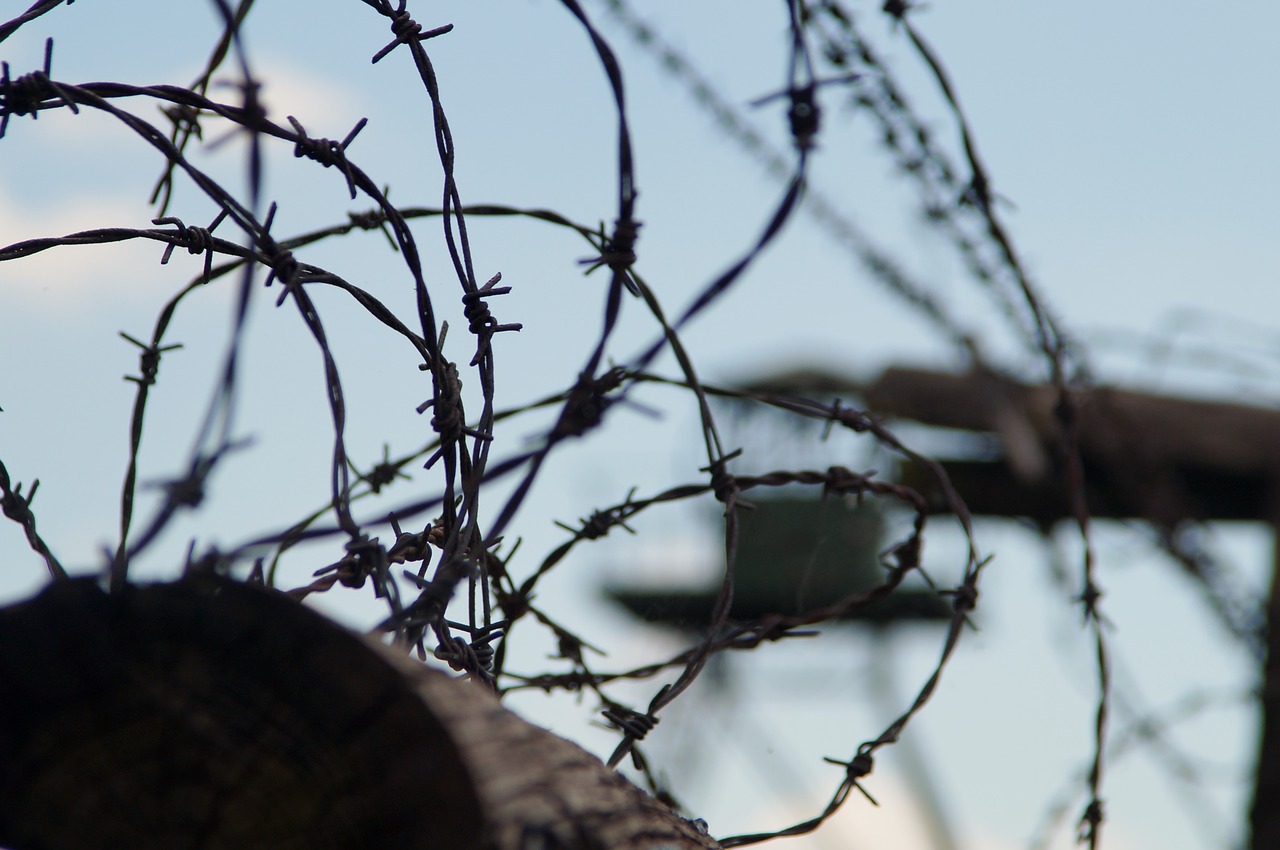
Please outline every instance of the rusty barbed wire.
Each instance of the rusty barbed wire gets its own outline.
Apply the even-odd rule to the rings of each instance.
[[[4,516],[22,527],[31,548],[44,558],[50,576],[56,580],[66,580],[68,576],[65,570],[36,530],[36,518],[31,509],[31,505],[39,486],[39,479],[33,480],[26,494],[22,494],[22,484],[13,485],[4,464],[0,461],[0,509]]]
[[[1094,850],[1099,846],[1101,828],[1105,815],[1101,792],[1110,708],[1111,676],[1109,649],[1099,605],[1102,593],[1097,576],[1096,559],[1090,531],[1091,519],[1085,493],[1085,474],[1080,442],[1080,415],[1074,392],[1087,380],[1088,369],[1046,308],[1024,269],[1018,253],[997,213],[991,179],[979,156],[973,132],[946,69],[926,39],[911,22],[911,15],[918,7],[909,0],[886,0],[881,10],[904,32],[936,83],[952,113],[970,175],[960,201],[976,210],[984,221],[988,238],[998,248],[1003,264],[1015,282],[1031,321],[1034,338],[1058,395],[1055,413],[1061,427],[1060,449],[1064,466],[1064,487],[1081,540],[1082,551],[1080,603],[1085,623],[1090,628],[1094,645],[1098,697],[1094,715],[1093,756],[1089,774],[1089,797],[1078,823],[1078,840]]]
[[[63,0],[37,0],[27,11],[8,21],[0,23],[0,42],[2,42],[24,25],[64,4]],[[64,0],[67,6],[72,4],[75,0]]]
[[[718,129],[761,165],[769,176],[778,181],[788,180],[792,171],[788,154],[770,142],[746,111],[722,94],[688,54],[678,49],[651,24],[637,15],[626,0],[603,0],[610,17],[637,46],[654,56],[662,69],[682,83],[695,103],[709,113]],[[928,320],[939,333],[950,340],[960,349],[980,359],[978,342],[975,334],[965,329],[928,287],[913,278],[895,258],[850,218],[821,186],[808,185],[800,199],[800,206],[878,282]],[[814,83],[862,83],[864,77],[844,74]],[[804,24],[813,30],[812,10]],[[778,95],[765,95],[765,103]]]
[[[1209,804],[1202,781],[1203,767],[1175,749],[1166,739],[1168,734],[1184,723],[1193,722],[1202,714],[1214,708],[1235,706],[1257,697],[1256,693],[1233,690],[1196,690],[1163,709],[1131,712],[1110,740],[1107,757],[1113,765],[1139,752],[1152,755],[1162,762],[1165,774],[1180,787],[1182,803],[1196,813],[1191,820],[1197,827],[1205,846],[1229,846],[1228,833]],[[1081,796],[1089,793],[1090,765],[1086,764],[1073,776],[1069,778],[1047,807],[1027,846],[1031,850],[1047,850],[1055,832],[1071,817],[1070,811],[1081,804]]]
[[[139,240],[163,243],[162,265],[179,249],[203,259],[202,270],[162,306],[150,334],[120,335],[139,350],[127,465],[122,487],[119,536],[103,567],[115,592],[128,585],[130,567],[181,511],[198,508],[223,457],[248,446],[236,433],[239,357],[249,302],[277,283],[276,308],[291,302],[319,354],[332,435],[329,495],[313,513],[235,546],[188,554],[187,570],[227,570],[252,564],[248,580],[276,587],[282,557],[305,541],[332,548],[293,597],[369,586],[388,609],[380,628],[400,643],[501,694],[531,689],[593,694],[619,737],[610,765],[629,757],[657,794],[662,790],[639,746],[716,655],[817,635],[813,627],[875,605],[917,575],[952,606],[939,659],[896,719],[864,740],[840,729],[843,776],[821,813],[784,829],[721,839],[727,848],[813,831],[831,817],[855,790],[875,802],[867,786],[879,751],[894,744],[931,700],[978,605],[987,558],[979,551],[968,509],[941,464],[910,448],[873,413],[833,401],[707,385],[679,335],[692,321],[711,311],[779,237],[797,209],[807,208],[877,278],[918,310],[941,333],[981,364],[978,344],[929,289],[916,282],[810,182],[809,165],[824,134],[821,98],[840,91],[875,115],[898,167],[919,182],[928,218],[953,240],[969,271],[1031,335],[1058,392],[1065,482],[1084,547],[1080,604],[1093,635],[1100,694],[1080,837],[1094,848],[1099,842],[1111,675],[1092,546],[1074,392],[1088,378],[1084,358],[1045,307],[998,215],[999,202],[952,82],[938,56],[910,20],[910,3],[884,4],[934,77],[952,111],[969,176],[946,157],[846,10],[833,0],[786,2],[787,72],[779,88],[756,99],[757,107],[780,105],[792,150],[773,150],[743,111],[718,93],[692,63],[619,0],[605,3],[633,39],[653,50],[727,133],[785,183],[783,193],[744,252],[671,319],[642,274],[637,183],[622,67],[609,42],[577,0],[561,4],[590,42],[609,88],[617,123],[616,200],[611,229],[581,225],[553,210],[462,202],[454,141],[427,41],[453,33],[452,23],[423,27],[402,0],[363,0],[391,28],[391,42],[355,47],[381,69],[410,62],[430,108],[442,189],[439,207],[397,205],[361,165],[356,138],[369,124],[361,117],[341,141],[309,136],[301,115],[278,125],[265,111],[240,33],[254,4],[214,1],[223,23],[201,74],[188,86],[66,82],[53,78],[53,39],[46,41],[42,68],[14,76],[7,61],[0,76],[0,139],[17,119],[51,110],[100,111],[154,150],[162,160],[150,227],[106,227],[0,246],[0,263],[55,249]],[[723,512],[723,568],[708,627],[683,650],[629,669],[599,671],[588,636],[534,601],[544,579],[580,546],[602,539],[643,512],[714,498]],[[602,318],[581,367],[553,394],[516,407],[498,407],[494,337],[523,325],[495,317],[492,300],[513,290],[497,270],[481,284],[467,231],[467,217],[513,217],[576,232],[590,248],[584,272],[607,269]],[[882,577],[874,587],[803,611],[739,622],[732,619],[740,511],[750,511],[752,490],[802,488],[826,499],[874,499],[901,506],[911,517],[910,529],[881,553]],[[553,452],[608,425],[613,410],[644,385],[670,386],[695,399],[704,460],[700,478],[590,510],[573,524],[558,523],[569,537],[543,556],[519,558],[503,540]],[[843,466],[750,472],[750,455],[724,445],[712,398],[728,398],[858,434],[925,471],[966,538],[958,578],[946,585],[925,570],[921,550],[931,510],[921,493],[901,483]],[[207,410],[184,468],[158,487],[162,502],[136,532],[133,519],[144,428],[162,357],[183,347],[167,338],[176,311],[215,282],[235,287],[230,337]],[[346,444],[347,399],[322,315],[311,292],[333,289],[407,345],[405,359],[431,378],[431,392],[417,412],[432,412],[421,447],[394,455],[386,443],[375,461]],[[278,203],[264,197],[262,148],[278,143],[311,165],[340,172],[346,197],[371,203],[337,225],[291,236],[273,235]],[[398,313],[363,287],[309,261],[309,247],[361,231],[380,230],[403,265],[415,294],[415,310]],[[237,194],[194,164],[188,154],[211,117],[249,137],[246,192]],[[19,524],[55,579],[67,573],[35,530],[31,499],[0,464],[4,514]],[[610,361],[610,346],[623,309],[646,310],[659,338],[631,360]],[[536,626],[551,635],[559,651],[546,670],[512,670],[507,651],[513,632]],[[454,282],[430,283],[410,220],[437,217]],[[496,439],[495,424],[536,411],[551,414],[552,422],[530,450],[510,450]],[[168,210],[184,180],[217,210],[207,226],[191,225]],[[446,353],[445,303],[461,314],[475,347],[452,360]],[[238,67],[237,102],[209,97],[214,75],[230,60]],[[654,679],[657,688],[637,709],[616,696],[612,685]],[[63,3],[49,0],[0,25],[0,42]],[[649,371],[666,351],[677,361],[673,375]],[[133,104],[160,107],[163,127],[143,118]],[[366,498],[378,505],[366,518],[354,507]],[[463,378],[479,390],[464,398]]]

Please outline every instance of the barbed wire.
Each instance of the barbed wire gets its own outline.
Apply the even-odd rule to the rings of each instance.
[[[179,249],[204,260],[199,275],[166,300],[149,334],[120,335],[139,350],[127,454],[119,512],[119,534],[102,567],[114,593],[129,585],[131,567],[182,512],[198,510],[224,457],[248,446],[237,434],[240,362],[249,304],[271,286],[277,309],[290,302],[320,356],[331,440],[328,492],[311,512],[255,538],[187,557],[187,571],[250,568],[250,580],[277,587],[283,557],[304,542],[330,550],[305,585],[286,589],[294,598],[370,584],[387,611],[379,628],[399,642],[502,695],[521,690],[592,692],[619,739],[608,763],[630,758],[658,796],[667,798],[640,746],[668,706],[687,691],[714,655],[817,634],[813,627],[869,608],[918,575],[952,606],[938,658],[903,711],[884,728],[860,741],[839,729],[844,776],[819,814],[781,830],[724,837],[726,848],[811,832],[837,812],[855,789],[866,796],[879,751],[896,743],[935,694],[976,608],[988,558],[979,549],[969,511],[941,464],[909,447],[872,412],[800,396],[711,386],[703,381],[680,335],[695,319],[706,320],[782,233],[797,210],[807,209],[872,273],[978,364],[988,369],[973,335],[811,183],[810,164],[823,131],[819,92],[839,86],[875,117],[898,168],[916,180],[928,218],[953,242],[971,274],[1030,339],[1057,391],[1064,481],[1083,546],[1079,602],[1093,639],[1099,693],[1080,839],[1098,847],[1112,674],[1090,532],[1075,392],[1088,381],[1088,367],[1024,271],[952,80],[902,2],[884,4],[941,89],[959,134],[968,179],[935,141],[847,10],[834,0],[786,2],[787,72],[778,90],[760,95],[755,104],[785,103],[791,150],[780,151],[679,52],[620,0],[607,0],[608,11],[634,41],[654,51],[728,134],[785,184],[756,238],[672,320],[644,276],[636,173],[622,64],[581,3],[562,0],[563,8],[589,41],[608,85],[617,126],[616,202],[611,229],[588,227],[550,209],[464,203],[455,145],[428,42],[456,36],[451,24],[422,25],[403,1],[363,0],[392,31],[385,45],[350,45],[374,64],[409,63],[430,109],[441,193],[438,207],[393,204],[362,161],[358,142],[369,121],[361,117],[340,141],[308,135],[304,115],[273,121],[257,97],[261,85],[240,36],[254,4],[214,1],[222,23],[201,74],[189,86],[67,82],[55,78],[51,38],[40,69],[13,77],[7,62],[0,78],[0,139],[16,120],[52,110],[102,113],[133,134],[161,158],[151,227],[104,227],[0,245],[0,262],[15,262],[50,250],[142,240],[163,244],[162,265]],[[534,602],[542,581],[574,551],[653,509],[713,497],[723,508],[723,569],[706,629],[681,651],[628,669],[596,670],[591,637]],[[785,486],[827,498],[895,504],[911,516],[910,530],[881,554],[882,575],[874,587],[800,611],[739,622],[732,617],[740,525],[756,494]],[[513,286],[473,254],[467,220],[497,216],[572,231],[590,247],[585,273],[607,268],[607,284],[594,292],[604,310],[584,362],[549,395],[517,406],[501,406],[495,378],[495,335],[522,329],[497,306]],[[608,432],[612,412],[641,386],[661,384],[691,397],[697,407],[702,477],[594,509],[563,529],[569,537],[538,559],[504,542],[552,454],[589,433]],[[931,510],[921,493],[891,479],[842,466],[744,473],[751,457],[724,444],[711,399],[725,398],[857,434],[925,472],[966,539],[954,584],[926,572],[921,552]],[[405,359],[431,378],[431,393],[416,410],[430,413],[423,445],[359,469],[347,444],[348,397],[315,292],[331,289],[403,342]],[[160,504],[135,527],[139,457],[164,354],[182,346],[168,337],[179,308],[218,281],[235,291],[225,353],[182,473],[162,485]],[[341,223],[288,237],[275,231],[278,202],[264,197],[263,149],[277,145],[327,171],[344,196],[372,204]],[[373,229],[383,233],[411,282],[415,308],[398,312],[355,282],[311,261],[311,247]],[[188,156],[211,118],[248,137],[245,193],[232,192]],[[39,534],[31,504],[38,481],[24,494],[0,463],[4,514],[19,525],[55,580],[68,575]],[[559,651],[546,670],[513,670],[508,647],[521,620],[550,634]],[[453,281],[431,283],[410,220],[437,218]],[[609,359],[624,308],[646,314],[657,339],[629,361]],[[512,448],[498,439],[497,424],[536,412],[552,417],[534,445]],[[172,213],[175,186],[188,184],[217,210],[206,226]],[[0,42],[63,3],[41,1],[0,27]],[[616,696],[615,684],[662,679],[641,709]],[[215,76],[229,62],[236,66],[238,100],[209,97]],[[471,339],[462,355],[455,333],[450,350],[444,304],[460,309]],[[674,355],[674,374],[650,372],[662,352]],[[428,488],[404,473],[416,463],[430,471]],[[166,127],[141,117],[141,106],[160,108]],[[480,390],[464,398],[463,376]]]

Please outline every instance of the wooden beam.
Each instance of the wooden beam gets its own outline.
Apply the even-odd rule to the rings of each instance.
[[[1108,388],[1070,389],[1079,425],[1078,442],[1085,469],[1086,500],[1092,517],[1145,520],[1170,530],[1183,521],[1245,520],[1269,523],[1276,539],[1271,587],[1266,610],[1268,627],[1261,699],[1261,729],[1250,818],[1252,850],[1280,849],[1280,411],[1247,405],[1168,397]],[[936,426],[997,435],[1003,451],[1002,458],[960,458],[942,461],[945,472],[973,515],[1030,518],[1045,529],[1072,516],[1061,468],[1063,437],[1057,411],[1061,395],[1057,387],[1023,385],[984,373],[954,374],[890,367],[868,386],[821,370],[802,370],[756,383],[755,388],[820,397],[859,396],[871,412]],[[900,471],[900,480],[925,494],[936,511],[947,507],[926,471],[907,464]]]
[[[1194,466],[1175,466],[1156,471],[1148,469],[1135,479],[1127,478],[1125,472],[1086,460],[1086,496],[1091,516],[1102,519],[1146,520],[1171,528],[1181,521],[1267,521],[1270,485],[1268,479],[1255,475],[1233,474]],[[1065,487],[1053,476],[1039,481],[1028,481],[1015,474],[1004,460],[947,460],[939,462],[972,515],[1028,518],[1044,529],[1072,516]],[[904,464],[896,479],[922,493],[934,513],[949,510],[944,494],[930,474],[921,468]]]
[[[1280,475],[1280,411],[1261,407],[1169,397],[1103,387],[1070,391],[1079,414],[1081,447],[1086,456],[1190,466],[1213,471],[1267,477]],[[1061,437],[1057,416],[1058,390],[1053,386],[1017,384],[984,373],[952,374],[891,367],[866,389],[865,401],[870,410],[937,426],[995,433],[1006,439],[1012,421],[1019,422],[1046,447],[1056,447]]]

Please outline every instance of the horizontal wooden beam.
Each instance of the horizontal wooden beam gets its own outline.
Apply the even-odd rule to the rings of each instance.
[[[1192,466],[1218,473],[1268,477],[1280,474],[1280,410],[1237,404],[1171,397],[1103,387],[1070,390],[1071,401],[1079,417],[1081,447],[1085,454],[1118,461],[1126,459],[1168,466]],[[1059,445],[1061,431],[1058,410],[1061,393],[1054,386],[1017,384],[986,373],[953,374],[891,367],[865,390],[865,404],[873,411],[943,427],[992,432],[1008,437],[1011,427],[1024,428],[1047,447]]]
[[[1170,527],[1184,520],[1274,520],[1273,490],[1280,477],[1280,410],[1239,404],[1171,397],[1103,387],[1069,390],[1069,400],[1078,426],[1077,439],[1085,467],[1087,498],[1091,513],[1098,517],[1148,520]],[[749,388],[819,398],[857,398],[872,414],[994,436],[1001,450],[999,459],[957,457],[943,464],[972,513],[1029,518],[1046,525],[1070,516],[1062,471],[1063,432],[1060,391],[1056,386],[1021,384],[987,372],[949,373],[892,366],[869,383],[817,369],[801,369],[752,382]],[[936,487],[920,470],[903,469],[903,480],[937,499]]]

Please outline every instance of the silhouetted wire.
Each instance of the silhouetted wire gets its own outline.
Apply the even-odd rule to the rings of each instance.
[[[653,55],[663,70],[685,85],[694,102],[710,114],[719,130],[734,141],[749,155],[761,163],[770,176],[780,181],[792,181],[793,173],[788,154],[771,144],[744,110],[720,93],[691,57],[675,48],[654,26],[638,17],[625,0],[603,0],[612,16],[639,47]],[[802,208],[879,283],[907,303],[961,350],[978,357],[979,343],[926,287],[912,278],[889,252],[881,248],[847,216],[821,187],[807,184],[800,199]],[[854,83],[855,79],[847,77],[834,82]]]
[[[457,153],[425,41],[451,33],[448,23],[424,31],[400,1],[364,0],[390,27],[393,39],[371,56],[374,63],[408,53],[430,105],[442,182],[440,207],[397,207],[355,160],[362,118],[341,141],[309,137],[301,115],[282,125],[268,118],[241,37],[253,0],[214,0],[223,25],[202,72],[190,86],[73,85],[53,80],[51,40],[41,70],[0,80],[0,137],[12,117],[85,107],[107,114],[155,149],[165,162],[151,201],[158,205],[154,228],[101,228],[0,247],[0,262],[52,249],[142,239],[165,243],[162,264],[179,248],[204,258],[202,273],[168,300],[148,337],[122,336],[140,350],[127,465],[122,487],[119,540],[106,566],[114,590],[127,585],[129,567],[183,510],[197,508],[221,459],[247,444],[234,436],[239,359],[258,266],[266,268],[265,286],[278,285],[277,307],[290,299],[319,352],[333,434],[328,503],[292,524],[220,551],[189,555],[187,569],[226,569],[253,560],[257,579],[274,585],[281,556],[298,544],[343,538],[343,552],[291,593],[296,597],[371,582],[389,611],[381,627],[404,643],[499,692],[524,688],[594,692],[621,738],[610,764],[628,756],[658,793],[657,780],[638,746],[668,706],[698,677],[712,654],[813,634],[810,628],[884,599],[914,572],[938,587],[920,561],[928,511],[923,496],[909,487],[840,466],[740,474],[729,469],[742,453],[723,446],[708,398],[729,397],[866,435],[927,472],[967,538],[960,581],[944,591],[954,606],[939,658],[909,705],[883,731],[853,747],[847,759],[827,759],[845,771],[827,806],[815,817],[780,831],[725,838],[726,847],[809,832],[830,817],[855,789],[864,795],[878,749],[893,744],[932,697],[974,609],[986,560],[978,552],[968,511],[940,464],[910,449],[870,413],[796,396],[722,389],[703,384],[678,332],[722,300],[805,202],[868,268],[977,359],[977,346],[934,300],[807,185],[807,166],[821,129],[820,90],[829,83],[853,84],[855,74],[819,79],[811,39],[829,60],[838,43],[814,21],[835,21],[836,35],[861,43],[837,3],[787,1],[788,64],[783,88],[756,103],[784,102],[794,150],[789,156],[767,151],[746,120],[618,0],[609,3],[637,40],[657,47],[732,135],[786,177],[786,189],[754,243],[671,321],[637,269],[636,184],[621,65],[577,0],[561,1],[589,38],[611,90],[617,121],[617,213],[610,233],[581,226],[551,210],[464,204],[454,173]],[[586,655],[596,647],[533,600],[540,582],[581,544],[599,539],[645,510],[714,497],[724,508],[724,570],[708,630],[683,652],[628,670],[597,672]],[[517,216],[576,231],[595,252],[583,265],[610,270],[599,328],[582,368],[559,391],[516,408],[496,407],[493,335],[520,327],[497,319],[490,300],[510,290],[498,268],[478,277],[467,232],[466,216]],[[885,577],[876,587],[793,615],[732,623],[739,512],[752,488],[805,487],[832,497],[873,497],[902,503],[914,516],[910,531],[882,555]],[[695,398],[707,461],[702,478],[594,510],[521,578],[514,546],[498,549],[551,452],[600,427],[610,409],[645,384],[675,386]],[[994,195],[951,80],[931,48],[907,19],[908,3],[886,4],[937,81],[953,113],[971,176],[964,193],[1018,287],[1060,396],[1068,492],[1085,547],[1082,604],[1094,636],[1100,691],[1081,838],[1096,847],[1102,815],[1100,793],[1111,672],[1100,615],[1072,390],[1087,370],[1040,301],[994,208]],[[307,288],[332,286],[408,344],[408,354],[432,379],[430,438],[416,451],[392,457],[389,446],[368,472],[358,472],[344,439],[347,403],[322,318]],[[236,297],[220,373],[182,475],[164,484],[162,502],[137,534],[132,528],[139,458],[149,399],[164,354],[180,345],[166,339],[170,322],[187,297],[222,279],[236,282]],[[350,199],[365,195],[374,205],[329,228],[280,239],[273,232],[277,206],[264,197],[263,148],[278,141],[336,175]],[[358,285],[294,254],[321,241],[374,228],[383,232],[413,281],[417,314],[408,321]],[[456,363],[445,356],[446,333],[408,220],[438,216],[473,348]],[[245,201],[192,164],[185,153],[207,116],[224,119],[248,139]],[[550,631],[569,670],[526,673],[506,669],[505,643],[521,618]],[[603,367],[628,293],[639,298],[662,336],[624,366]],[[888,81],[878,89],[884,127],[906,127],[933,164],[935,203],[955,175]],[[536,410],[556,410],[555,422],[535,448],[490,461],[495,423]],[[4,513],[21,525],[54,578],[67,575],[36,531],[31,501],[0,466]],[[403,469],[424,459],[439,486],[359,517],[351,506],[407,479]],[[178,178],[188,179],[219,210],[207,228],[167,214]],[[666,676],[644,710],[632,709],[605,690],[613,682]],[[206,96],[215,73],[230,59],[237,67],[239,103],[221,103]],[[173,128],[166,132],[113,102],[124,98],[162,106]],[[994,273],[968,234],[950,230],[978,278]],[[468,417],[461,394],[461,374],[469,368],[479,377],[481,411]],[[480,498],[504,478],[514,486],[486,526]],[[61,4],[45,1],[0,26],[0,40]],[[670,349],[679,374],[664,377],[648,371],[659,354]],[[226,222],[243,232],[244,244],[213,232]],[[418,595],[401,603],[397,567]],[[385,526],[394,535],[389,547],[370,534]],[[465,603],[467,617],[445,615]],[[465,581],[466,601],[452,598]]]
[[[24,25],[64,4],[64,0],[38,0],[23,13],[12,19],[0,24],[0,42],[2,42]],[[66,5],[71,5],[75,0],[65,0]]]
[[[1006,265],[1017,282],[1032,318],[1037,342],[1050,369],[1051,380],[1058,392],[1056,415],[1062,429],[1061,447],[1064,461],[1064,485],[1082,544],[1082,586],[1079,602],[1093,638],[1098,696],[1094,717],[1093,756],[1089,774],[1089,798],[1079,819],[1078,840],[1097,850],[1105,815],[1101,793],[1111,684],[1110,662],[1099,601],[1103,593],[1096,578],[1096,559],[1090,532],[1091,519],[1085,493],[1085,474],[1080,445],[1079,410],[1070,386],[1083,377],[1083,363],[1075,362],[1073,350],[1041,302],[996,211],[990,179],[978,155],[973,134],[945,68],[909,19],[914,6],[907,0],[888,0],[882,9],[903,30],[934,77],[955,118],[971,175],[964,199],[984,216],[990,237],[1000,248]]]

